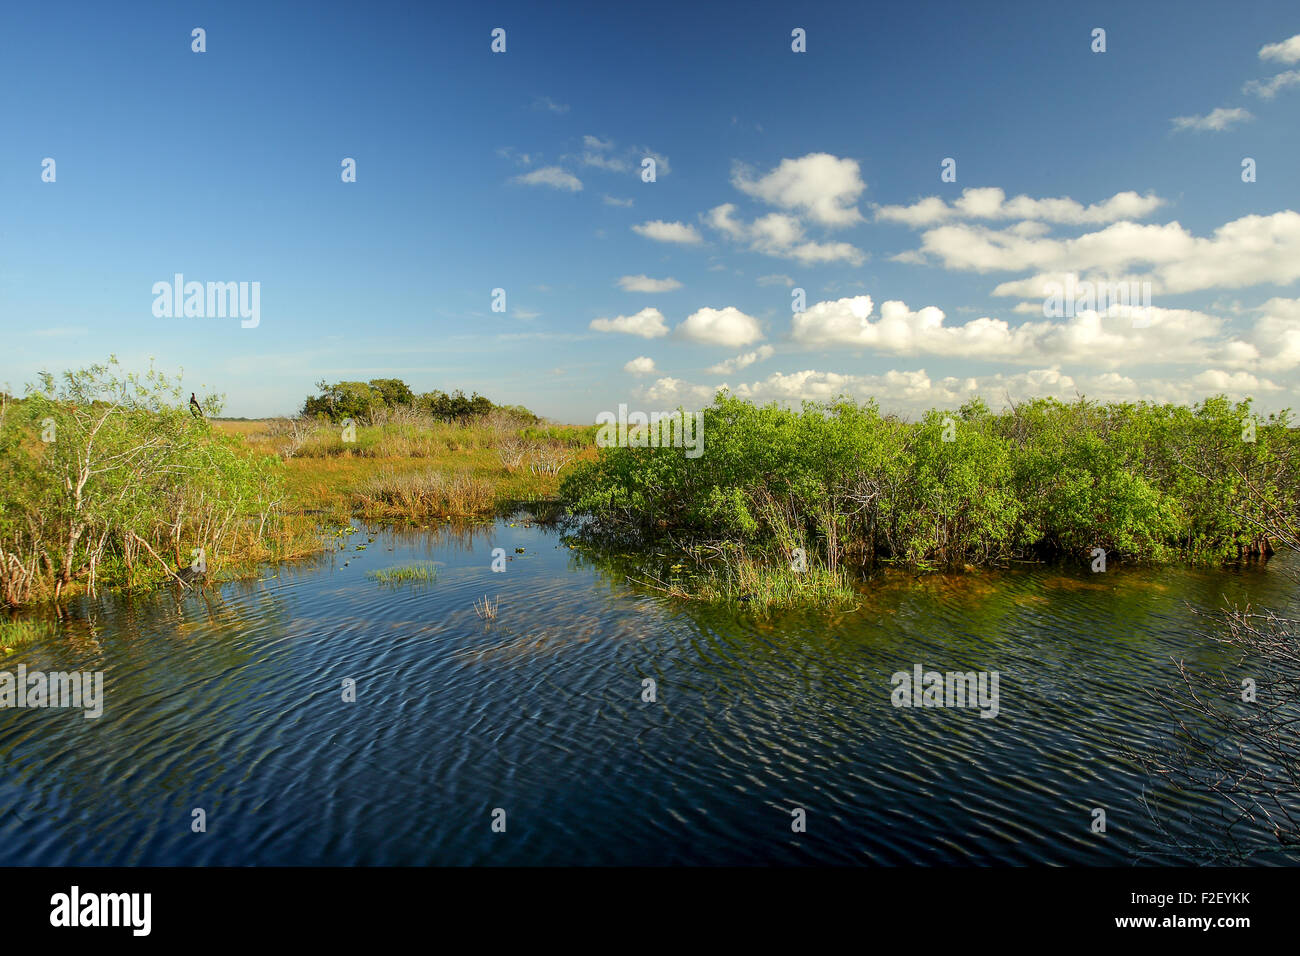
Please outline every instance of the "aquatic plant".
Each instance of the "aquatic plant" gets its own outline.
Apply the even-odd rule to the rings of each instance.
[[[391,585],[419,582],[427,583],[435,580],[437,576],[437,569],[435,565],[427,563],[409,565],[368,572],[368,577],[382,584]]]

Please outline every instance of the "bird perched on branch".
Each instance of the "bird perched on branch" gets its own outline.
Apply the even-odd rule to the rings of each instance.
[[[189,405],[192,415],[197,418],[204,418],[201,406],[197,400],[193,391],[189,401]]]

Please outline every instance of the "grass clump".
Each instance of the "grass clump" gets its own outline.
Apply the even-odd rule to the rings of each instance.
[[[740,604],[759,612],[791,608],[841,610],[850,610],[858,606],[858,595],[852,584],[849,572],[843,567],[831,567],[762,554],[753,554],[735,547],[723,549],[719,555],[690,567],[685,564],[673,564],[666,582],[652,577],[651,587],[673,597],[713,604]]]
[[[411,565],[392,568],[369,572],[367,576],[382,584],[394,586],[410,583],[430,583],[437,579],[437,569],[435,565],[427,563],[419,563]]]
[[[353,496],[358,511],[366,516],[467,517],[493,514],[497,505],[496,486],[489,480],[468,472],[447,472],[435,470],[400,472],[389,468],[363,482]]]

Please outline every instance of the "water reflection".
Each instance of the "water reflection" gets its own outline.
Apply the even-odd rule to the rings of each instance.
[[[359,527],[337,552],[220,587],[83,601],[73,607],[60,637],[10,653],[0,668],[105,671],[106,713],[93,721],[74,711],[0,710],[0,861],[6,864],[237,864],[1130,863],[1158,836],[1139,800],[1148,781],[1117,750],[1167,733],[1167,719],[1150,695],[1176,680],[1173,658],[1210,671],[1241,666],[1232,653],[1199,635],[1189,607],[1212,608],[1226,600],[1295,608],[1292,587],[1277,570],[1110,569],[1104,576],[1027,566],[996,574],[882,575],[863,585],[861,606],[853,612],[755,614],[670,599],[629,585],[623,568],[569,548],[554,530],[518,520],[478,526]],[[969,710],[893,708],[890,675],[915,666],[1000,672],[1000,714],[990,721]],[[383,587],[366,573],[419,561],[436,564],[437,580],[423,586]],[[1212,809],[1197,798],[1173,795],[1190,839]],[[500,598],[497,620],[481,621],[471,603],[484,595]],[[1106,837],[1090,833],[1091,808],[1107,807]],[[808,833],[791,833],[790,810],[807,810]],[[494,807],[508,811],[507,834],[490,832]],[[510,556],[505,573],[491,572],[493,547]],[[190,831],[195,807],[207,812],[207,833]],[[656,681],[658,702],[641,701],[645,678]],[[356,702],[343,701],[343,679],[355,680]]]

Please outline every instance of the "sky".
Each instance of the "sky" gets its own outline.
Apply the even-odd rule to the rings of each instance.
[[[994,407],[1036,396],[1193,402],[1214,394],[1253,398],[1262,411],[1297,406],[1300,371],[1300,6],[1296,3],[769,3],[223,3],[10,3],[0,11],[0,386],[20,393],[39,371],[80,368],[116,355],[127,368],[182,372],[186,391],[225,393],[227,416],[292,415],[319,381],[401,377],[417,391],[464,389],[565,422],[590,423],[603,410],[701,407],[720,386],[759,402],[854,397],[906,415],[959,405],[977,393]],[[257,324],[232,315],[167,313],[156,287],[183,282],[258,284]],[[1143,313],[1088,301],[1086,282],[1151,297]]]

